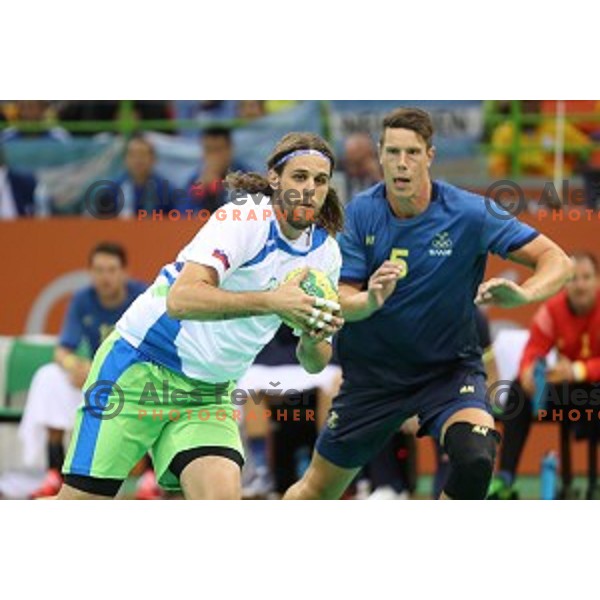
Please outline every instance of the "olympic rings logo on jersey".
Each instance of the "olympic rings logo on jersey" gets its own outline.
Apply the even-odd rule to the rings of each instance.
[[[449,232],[442,232],[436,234],[431,243],[431,247],[429,250],[429,256],[451,256],[452,254],[453,243],[449,236]]]

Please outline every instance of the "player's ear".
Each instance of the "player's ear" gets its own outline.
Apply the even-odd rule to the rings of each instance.
[[[279,189],[280,185],[280,177],[278,173],[273,169],[268,170],[268,176],[267,176],[270,187],[274,190],[275,190]]]
[[[436,152],[436,148],[432,145],[427,151],[428,162],[428,166],[430,167],[435,157]]]

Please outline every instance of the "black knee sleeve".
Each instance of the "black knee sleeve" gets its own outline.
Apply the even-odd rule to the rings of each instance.
[[[444,446],[450,461],[450,473],[444,491],[451,499],[485,499],[493,470],[497,446],[500,441],[500,435],[492,428],[465,422],[458,422],[451,425],[447,430],[445,435]]]

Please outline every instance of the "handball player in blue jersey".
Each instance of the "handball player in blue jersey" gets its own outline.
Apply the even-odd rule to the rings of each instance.
[[[568,257],[556,244],[485,198],[431,178],[429,170],[434,158],[433,127],[429,114],[419,109],[400,108],[385,116],[379,150],[385,180],[357,195],[347,207],[345,228],[339,238],[343,262],[340,281],[340,300],[346,324],[337,337],[338,353],[343,370],[343,384],[320,434],[310,466],[302,478],[287,491],[285,499],[338,498],[363,466],[373,457],[406,419],[418,414],[421,435],[433,436],[449,455],[450,473],[441,497],[452,499],[485,499],[499,440],[486,396],[485,378],[475,321],[476,304],[509,308],[543,300],[559,291],[572,272]],[[534,274],[521,285],[497,277],[482,283],[489,252],[531,267]]]

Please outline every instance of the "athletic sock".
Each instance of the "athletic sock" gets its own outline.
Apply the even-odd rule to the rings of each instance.
[[[62,443],[49,443],[47,448],[48,456],[48,461],[49,469],[58,471],[59,473],[61,472],[65,456],[64,449]]]

